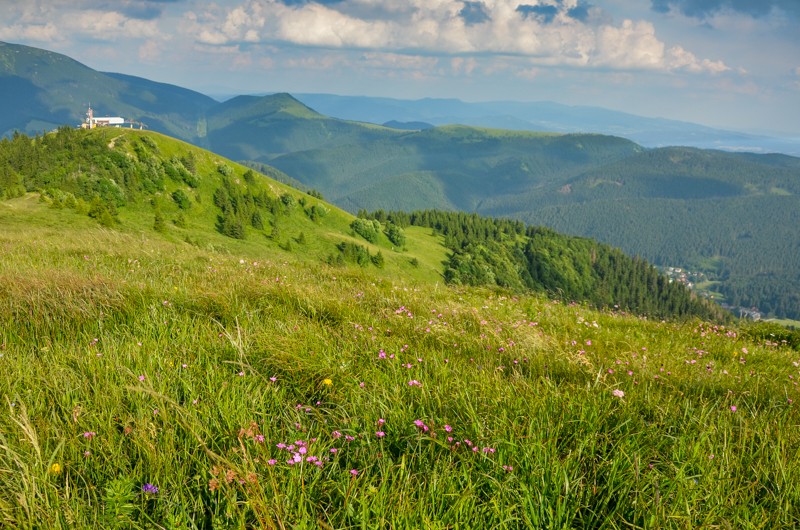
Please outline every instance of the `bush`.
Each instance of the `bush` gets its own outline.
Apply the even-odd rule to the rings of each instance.
[[[403,230],[398,226],[390,222],[387,222],[385,233],[388,239],[396,246],[401,248],[405,246],[406,242],[406,237]]]
[[[187,210],[191,208],[191,199],[184,191],[179,189],[172,193],[172,197],[173,201],[177,204],[179,208],[183,210]]]
[[[350,225],[351,229],[370,243],[376,243],[381,230],[381,224],[377,221],[370,221],[365,219],[357,218]]]

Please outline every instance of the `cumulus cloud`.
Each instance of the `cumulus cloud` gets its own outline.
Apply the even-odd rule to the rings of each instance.
[[[163,6],[176,0],[124,0],[113,2],[90,0],[32,0],[3,6],[5,20],[10,22],[7,26],[0,22],[0,38],[12,41],[36,41],[45,43],[50,42],[85,39],[114,41],[129,37],[138,38],[153,38],[159,35],[157,16],[161,13]]]
[[[215,45],[263,42],[338,49],[353,49],[424,55],[482,55],[501,54],[526,57],[541,65],[565,65],[625,69],[672,70],[717,73],[730,69],[720,61],[699,58],[679,46],[668,48],[656,35],[655,29],[650,22],[626,20],[616,26],[596,7],[583,0],[446,0],[410,0],[388,3],[381,0],[292,1],[284,0],[248,0],[238,5],[213,11],[202,21],[198,18],[193,33],[200,43]]]
[[[52,23],[49,22],[45,24],[15,24],[8,26],[0,27],[0,40],[7,41],[24,41],[53,42],[61,38],[59,29]]]

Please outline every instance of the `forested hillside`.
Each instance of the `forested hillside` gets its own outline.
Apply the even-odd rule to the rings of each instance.
[[[546,229],[525,227],[521,222],[494,220],[473,215],[428,211],[411,214],[372,215],[370,221],[355,218],[322,201],[319,192],[300,193],[263,175],[162,135],[123,129],[78,130],[68,127],[34,139],[21,134],[0,141],[0,197],[11,198],[37,191],[52,207],[86,215],[108,228],[146,230],[181,239],[196,246],[219,245],[219,240],[242,241],[268,252],[285,252],[312,262],[343,266],[358,265],[397,274],[427,276],[429,281],[443,280],[455,285],[484,285],[519,293],[537,290],[567,301],[577,301],[660,317],[697,317],[716,320],[725,318],[720,309],[694,298],[684,287],[671,284],[644,261],[630,259],[618,251],[592,241],[567,237]],[[420,232],[420,227],[433,228],[434,234]]]
[[[389,226],[421,226],[430,228],[444,237],[444,245],[450,250],[444,274],[449,283],[474,286],[495,285],[519,292],[544,290],[564,300],[585,300],[597,307],[611,307],[624,311],[633,310],[638,313],[661,318],[694,315],[713,320],[724,319],[723,312],[715,305],[695,296],[681,284],[671,282],[643,260],[630,258],[617,249],[587,239],[563,236],[547,228],[526,226],[520,221],[487,218],[472,214],[434,211],[360,213],[360,216],[385,223]]]
[[[757,306],[765,313],[800,318],[800,235],[796,228],[800,223],[800,159],[779,155],[734,154],[683,148],[665,148],[644,152],[625,160],[592,170],[557,187],[487,204],[487,214],[512,216],[531,224],[542,224],[566,233],[577,234],[607,242],[661,265],[681,266],[704,272],[714,283],[714,290],[722,294],[730,305]]]

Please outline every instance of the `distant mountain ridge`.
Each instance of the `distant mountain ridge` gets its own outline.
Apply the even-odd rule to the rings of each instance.
[[[428,98],[409,100],[377,97],[303,93],[295,95],[299,100],[326,115],[344,119],[380,123],[389,121],[429,123],[433,125],[460,124],[482,127],[567,133],[599,133],[625,137],[647,147],[682,146],[765,153],[775,151],[800,157],[800,139],[776,137],[725,130],[683,121],[660,118],[650,118],[598,107],[566,105],[549,101],[531,102],[498,101],[482,102],[466,102],[456,99]]]

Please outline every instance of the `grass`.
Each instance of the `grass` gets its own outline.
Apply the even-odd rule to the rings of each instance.
[[[464,528],[786,528],[800,525],[800,415],[797,410],[800,353],[783,345],[746,339],[735,329],[699,322],[662,322],[488,290],[454,289],[402,273],[310,265],[276,249],[258,254],[255,245],[230,246],[223,252],[136,230],[107,230],[67,211],[50,209],[30,196],[0,204],[0,525],[11,528]]]

